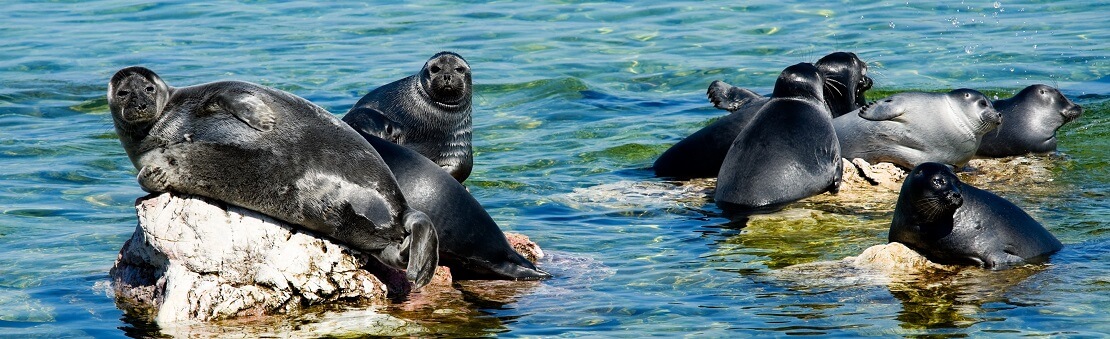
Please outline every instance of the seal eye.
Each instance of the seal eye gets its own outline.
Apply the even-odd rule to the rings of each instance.
[[[979,104],[979,107],[984,108],[987,106],[985,101],[981,100],[980,100],[978,104]]]
[[[932,180],[934,186],[939,187],[940,187],[944,186],[945,182],[945,181],[943,178],[937,177]]]
[[[1045,90],[1043,89],[1041,89],[1040,92],[1041,96],[1042,95],[1046,94]]]
[[[131,93],[130,92],[126,90],[120,90],[116,93],[117,95],[118,96],[126,96]]]
[[[965,93],[965,98],[970,98],[971,96],[971,94],[969,93]]]
[[[152,86],[148,86],[144,89],[148,92],[154,92],[154,87]]]
[[[436,73],[440,72],[441,68],[438,66],[434,65],[429,68],[429,69],[431,73]]]
[[[456,70],[455,71],[459,73],[463,73],[467,70],[463,67],[458,67],[454,69]]]

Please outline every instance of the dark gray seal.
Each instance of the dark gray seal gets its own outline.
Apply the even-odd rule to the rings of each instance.
[[[840,150],[831,121],[831,116],[824,105],[822,92],[823,76],[816,67],[808,63],[801,63],[786,68],[778,78],[771,99],[755,115],[752,120],[738,135],[727,154],[719,173],[715,196],[716,204],[728,213],[739,215],[773,212],[792,202],[828,191],[834,193],[838,192],[842,171]]]
[[[887,162],[909,169],[926,162],[940,162],[962,168],[973,157],[983,135],[997,126],[1003,118],[982,93],[969,89],[958,89],[945,93],[908,92],[900,93],[862,107],[854,114],[848,114],[832,119],[843,155],[847,159],[860,158],[870,163]]]
[[[374,256],[387,265],[407,270],[407,277],[420,287],[431,279],[438,261],[436,232],[427,215],[409,207],[386,164],[361,136],[324,109],[289,93],[245,82],[225,81],[180,88],[169,87],[153,72],[143,67],[130,67],[118,71],[111,79],[107,96],[115,125],[123,146],[139,173],[138,180],[143,189],[152,192],[172,191],[209,197],[263,213],[321,234]]]
[[[452,277],[458,279],[498,279],[531,280],[550,278],[549,274],[540,270],[511,247],[503,232],[483,208],[461,184],[434,163],[412,150],[371,135],[362,134],[383,159],[393,173],[410,206],[426,212],[438,232],[440,264],[451,269]],[[367,117],[358,117],[347,121],[357,130]]]
[[[684,179],[694,178],[715,177],[719,171],[731,144],[757,111],[765,105],[770,99],[743,88],[733,86],[718,80],[711,83],[707,92],[707,96],[714,106],[730,113],[680,141],[667,150],[654,162],[653,167],[657,176]],[[867,74],[867,65],[852,52],[836,52],[823,57],[815,64],[825,78],[823,87],[824,105],[833,116],[839,116],[852,111],[866,104],[865,93],[874,84]]]
[[[1014,204],[994,194],[961,182],[947,165],[937,163],[923,163],[912,170],[903,183],[895,209],[889,232],[889,241],[902,243],[925,256],[931,261],[942,264],[974,265],[986,268],[997,269],[1025,263],[1033,263],[1046,260],[1048,255],[1062,249],[1062,244],[1039,223]]]
[[[1055,152],[1057,147],[1056,131],[1065,124],[1078,118],[1083,112],[1082,107],[1072,102],[1055,88],[1041,84],[1026,87],[1012,98],[994,101],[993,105],[1004,117],[1003,122],[994,130],[984,135],[976,153],[980,157],[1003,157],[1021,155],[1032,153],[1048,153]]]
[[[471,68],[460,55],[450,52],[440,52],[429,59],[419,73],[406,77],[373,90],[361,98],[343,118],[347,121],[358,118],[366,121],[361,126],[362,132],[379,137],[414,150],[436,163],[461,183],[470,175],[473,166],[472,135],[472,83]]]

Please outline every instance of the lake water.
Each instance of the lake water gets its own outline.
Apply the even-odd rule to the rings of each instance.
[[[0,315],[0,336],[109,337],[156,335],[157,328],[124,316],[112,299],[107,274],[121,246],[135,229],[134,200],[143,195],[112,127],[105,96],[108,79],[116,70],[131,65],[146,65],[175,87],[229,79],[250,81],[292,92],[341,115],[368,90],[416,72],[435,53],[447,49],[465,56],[474,69],[475,170],[467,186],[504,229],[527,234],[551,255],[540,265],[557,276],[552,280],[508,288],[507,295],[488,297],[470,293],[449,305],[389,311],[443,335],[597,336],[904,335],[1048,335],[1107,336],[1110,327],[1110,103],[1110,29],[1105,25],[1110,3],[1074,0],[1015,3],[999,1],[931,2],[850,1],[822,4],[798,1],[700,2],[696,1],[579,2],[571,1],[434,2],[369,4],[248,1],[231,3],[173,2],[135,4],[119,1],[25,1],[0,4]],[[872,101],[892,92],[970,87],[1005,97],[1035,82],[1054,85],[1086,109],[1083,117],[1060,130],[1062,158],[1047,159],[1051,177],[1037,187],[990,187],[1028,211],[1066,245],[1048,264],[999,272],[982,271],[954,279],[888,284],[848,283],[781,273],[790,265],[840,259],[885,241],[890,211],[857,211],[826,204],[806,205],[827,214],[740,226],[728,223],[704,191],[657,180],[647,168],[663,150],[721,114],[704,97],[709,82],[719,79],[767,93],[781,68],[840,50],[855,52],[868,63],[876,83]],[[453,317],[432,310],[454,308]]]

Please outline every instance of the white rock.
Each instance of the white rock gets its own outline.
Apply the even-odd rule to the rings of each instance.
[[[132,237],[123,247],[111,272],[114,291],[123,308],[149,315],[161,326],[173,326],[177,323],[217,320],[241,316],[292,313],[306,306],[334,302],[339,300],[382,305],[386,303],[386,286],[370,272],[362,269],[368,257],[342,246],[295,229],[279,221],[252,211],[202,198],[167,193],[137,201],[138,225]]]

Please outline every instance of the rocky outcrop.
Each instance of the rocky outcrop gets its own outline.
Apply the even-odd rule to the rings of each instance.
[[[127,312],[153,321],[163,327],[177,326],[186,323],[278,314],[296,315],[311,306],[337,302],[368,306],[387,304],[389,295],[408,294],[410,286],[401,272],[381,264],[371,257],[259,213],[206,198],[166,193],[136,200],[138,224],[133,235],[124,245],[110,274],[117,303]],[[529,258],[542,257],[542,251],[525,237],[509,234],[516,249]],[[437,272],[433,288],[452,288],[449,270],[442,266]],[[384,319],[383,323],[397,324],[405,321]]]

